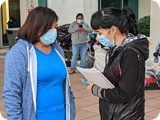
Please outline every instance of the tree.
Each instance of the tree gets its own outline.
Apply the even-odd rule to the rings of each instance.
[[[150,16],[145,16],[141,18],[137,21],[137,25],[139,33],[139,34],[143,34],[149,37],[150,35]]]

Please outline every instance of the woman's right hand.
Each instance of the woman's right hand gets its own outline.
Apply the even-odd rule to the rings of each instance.
[[[90,81],[87,81],[88,84],[89,82],[89,86],[87,86],[88,91],[92,93],[92,88],[94,84]]]

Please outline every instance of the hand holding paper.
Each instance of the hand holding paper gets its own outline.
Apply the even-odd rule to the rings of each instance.
[[[81,79],[81,82],[87,86],[89,86],[89,82],[88,84],[84,79]]]
[[[110,89],[114,88],[114,86],[101,72],[93,68],[89,69],[85,69],[83,68],[77,67],[78,71],[81,72],[82,76],[83,74],[85,78],[90,81],[102,88],[108,89],[106,88],[112,88]]]

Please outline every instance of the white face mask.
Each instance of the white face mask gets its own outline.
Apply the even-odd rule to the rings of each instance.
[[[84,19],[77,19],[77,23],[81,25],[82,25],[84,21],[82,20]]]
[[[103,35],[97,35],[96,39],[104,46],[107,47],[114,47],[114,40],[112,38],[111,40],[106,37],[106,36],[102,34]]]
[[[55,29],[49,29],[51,30],[47,30],[49,31],[40,38],[44,44],[48,45],[52,44],[56,41],[57,35],[57,30]]]

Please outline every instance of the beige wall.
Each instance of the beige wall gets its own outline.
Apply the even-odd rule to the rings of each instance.
[[[59,18],[59,23],[58,21],[59,25],[60,25],[73,22],[74,21],[75,21],[77,13],[82,12],[84,15],[85,23],[86,21],[89,25],[90,24],[90,20],[92,13],[96,11],[97,9],[98,11],[98,0],[48,0],[48,7],[52,9],[58,14]]]
[[[28,14],[29,5],[31,0],[20,0],[20,11],[21,21],[21,25],[23,25],[24,21],[25,21]],[[37,7],[38,5],[38,0],[33,0],[34,4],[34,7]]]
[[[139,5],[138,10],[139,8],[138,13],[138,18],[145,17],[143,16],[150,15],[150,14],[151,0],[139,0],[139,4],[138,2]]]
[[[87,22],[90,26],[90,22],[92,14],[98,10],[98,0],[84,0],[83,5],[84,6],[83,11],[86,23]]]
[[[150,25],[150,38],[152,42],[152,44],[150,48],[150,57],[153,57],[153,53],[155,50],[155,48],[158,42],[160,42],[160,0],[151,0],[151,17],[150,22],[151,20]]]
[[[76,17],[77,13],[81,13],[79,12],[83,13],[83,0],[48,0],[48,7],[52,9],[56,12],[59,17],[59,19],[58,24],[60,25],[70,23],[76,20]]]

